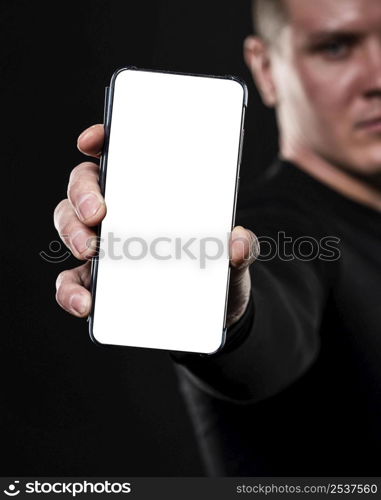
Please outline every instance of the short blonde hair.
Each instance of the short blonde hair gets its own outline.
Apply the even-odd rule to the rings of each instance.
[[[272,43],[276,40],[281,28],[282,28],[287,21],[287,11],[284,0],[252,0],[252,15],[255,33],[267,42]]]

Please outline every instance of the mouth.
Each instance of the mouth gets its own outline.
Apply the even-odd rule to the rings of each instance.
[[[375,118],[359,122],[356,124],[356,128],[362,130],[366,131],[371,132],[381,133],[381,116]]]

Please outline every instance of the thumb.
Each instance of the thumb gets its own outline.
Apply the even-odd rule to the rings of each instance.
[[[243,271],[251,265],[257,258],[260,252],[260,247],[258,239],[252,231],[241,226],[236,226],[233,230],[231,234],[229,254],[232,270],[239,272]]]

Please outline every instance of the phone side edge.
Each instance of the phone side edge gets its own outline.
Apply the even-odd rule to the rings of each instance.
[[[239,189],[240,181],[240,169],[242,161],[242,153],[245,131],[244,127],[248,100],[248,89],[246,84],[242,79],[228,74],[226,78],[236,81],[243,89],[243,99],[242,106],[239,144],[237,157],[236,178],[231,224],[231,232],[234,228],[236,217],[236,212]],[[230,285],[230,277],[231,273],[230,262],[228,262],[227,283],[226,287],[224,317],[224,323],[220,346],[215,351],[208,353],[199,353],[200,356],[205,357],[212,356],[222,351],[227,341],[227,333],[228,329],[226,325],[228,302],[228,297]]]
[[[104,139],[104,143],[100,160],[100,165],[99,182],[102,195],[105,196],[108,152],[110,131],[112,110],[114,83],[115,79],[111,79],[110,86],[105,87],[104,108],[103,118],[105,135]],[[95,344],[104,346],[105,344],[99,341],[94,334],[94,319],[95,313],[96,291],[98,273],[99,259],[99,249],[102,223],[101,221],[97,227],[96,248],[96,255],[92,258],[91,265],[91,277],[90,290],[92,298],[92,302],[90,314],[87,318],[90,338]],[[112,77],[116,76],[116,71]]]

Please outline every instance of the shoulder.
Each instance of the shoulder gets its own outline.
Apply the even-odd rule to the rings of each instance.
[[[242,186],[237,203],[236,225],[240,224],[253,230],[258,236],[258,232],[287,230],[295,235],[307,234],[313,236],[324,236],[330,232],[329,223],[330,219],[326,213],[329,206],[327,195],[322,185],[296,166],[288,162],[277,160],[268,168],[262,176],[258,178],[254,184],[249,186]],[[321,210],[323,205],[326,210]]]
[[[333,283],[337,274],[341,241],[333,227],[332,222],[335,218],[334,197],[323,185],[292,164],[278,161],[273,164],[254,186],[244,190],[244,195],[237,207],[235,225],[240,225],[253,231],[260,244],[260,253],[255,268],[257,275],[263,269],[266,275],[271,272],[287,279],[291,276],[300,275],[311,276],[311,272],[326,283]]]

